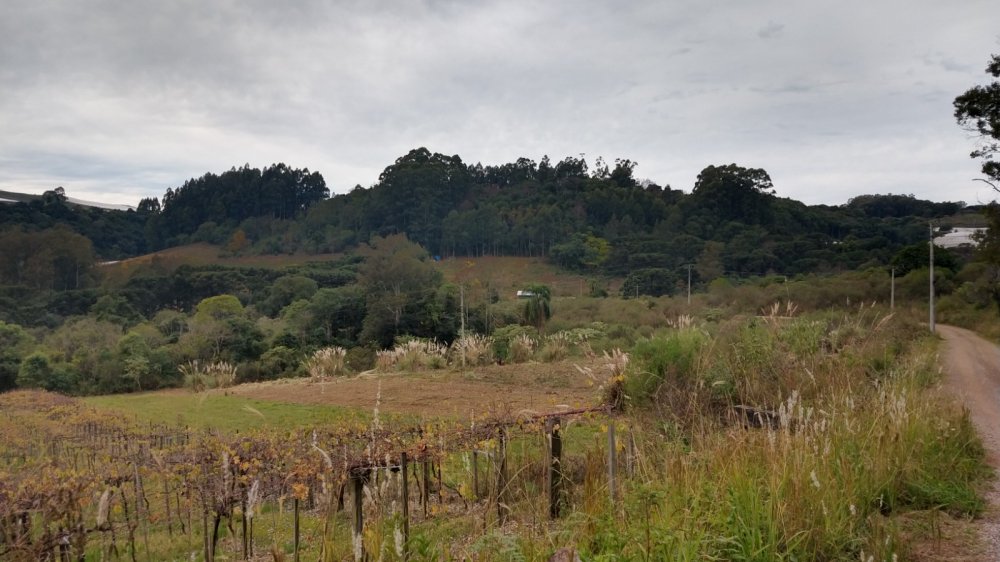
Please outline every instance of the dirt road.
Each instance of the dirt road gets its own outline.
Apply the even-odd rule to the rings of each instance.
[[[996,470],[1000,465],[1000,348],[968,330],[950,326],[938,325],[938,333],[945,340],[943,361],[945,370],[945,385],[969,407],[972,420],[983,441],[990,464]],[[981,526],[982,538],[989,554],[976,559],[1000,561],[1000,478],[994,482],[987,496],[990,506]]]

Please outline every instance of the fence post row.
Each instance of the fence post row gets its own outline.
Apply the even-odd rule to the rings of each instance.
[[[136,525],[143,533],[145,552],[149,556],[147,504],[139,465],[153,459],[153,449],[190,443],[190,433],[186,429],[175,433],[165,426],[151,426],[144,440],[141,434],[131,435],[120,429],[113,429],[89,421],[76,429],[76,438],[100,442],[112,449],[112,454],[121,456],[132,462],[131,480],[136,492]],[[589,409],[539,415],[533,419],[545,419],[544,484],[548,496],[549,518],[560,518],[566,506],[565,479],[562,463],[561,416],[594,411]],[[422,464],[422,475],[417,473],[416,463],[404,452],[400,454],[398,467],[384,467],[402,471],[403,560],[409,560],[410,551],[410,493],[409,470],[412,465],[425,518],[428,513],[432,479],[437,476],[439,501],[444,505],[443,462],[439,460],[435,472],[434,461],[425,452],[418,461]],[[507,451],[511,424],[497,422],[494,426],[498,441],[496,453],[487,452],[487,458],[494,457],[485,472],[487,495],[492,498],[490,471],[496,470],[496,495],[498,523],[501,527],[508,522],[511,514]],[[354,498],[353,534],[356,557],[365,558],[363,543],[364,517],[364,487],[380,465],[354,465],[348,474]],[[608,412],[607,439],[607,461],[609,496],[613,508],[618,504],[618,465],[615,421]],[[172,490],[164,480],[163,489],[168,536],[173,536],[173,517],[177,517],[182,533],[191,533],[191,505],[188,505],[188,525],[184,524],[179,490]],[[246,515],[248,505],[243,497],[242,540],[241,558],[245,560],[253,557],[253,523]],[[203,545],[207,561],[215,558],[215,539],[209,532],[208,512],[203,493]],[[54,455],[73,453],[74,464],[78,464],[79,447],[57,439],[39,449]],[[482,496],[479,469],[479,450],[472,445],[472,499],[477,502]],[[294,498],[294,561],[300,560],[300,499]],[[636,469],[635,438],[630,431],[625,444],[627,474],[631,476]],[[171,492],[177,494],[177,510],[173,511],[170,501]]]

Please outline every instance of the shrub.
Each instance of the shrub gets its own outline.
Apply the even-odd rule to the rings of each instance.
[[[527,334],[520,334],[510,341],[507,357],[509,362],[514,363],[519,363],[528,361],[532,357],[537,346],[536,340]]]
[[[200,363],[197,359],[182,365],[178,368],[183,377],[185,386],[197,392],[209,389],[225,388],[233,385],[236,379],[237,371],[235,366],[227,362]]]
[[[486,336],[482,336],[475,334],[470,334],[455,340],[450,348],[450,355],[452,363],[456,365],[462,364],[464,356],[464,364],[471,366],[479,366],[493,363],[494,359],[494,345],[493,338]]]
[[[666,379],[685,385],[689,384],[694,380],[696,363],[701,349],[707,340],[707,336],[699,330],[691,329],[685,329],[668,332],[667,334],[637,342],[631,352],[640,370],[626,380],[626,391],[633,400],[638,401],[649,397]]]
[[[560,332],[547,337],[544,344],[539,353],[540,359],[544,362],[554,362],[564,359],[569,355],[570,343],[564,332]]]
[[[370,347],[358,346],[348,350],[345,356],[345,368],[355,372],[360,372],[372,369],[375,365],[376,355],[376,351]]]
[[[496,329],[493,334],[493,349],[495,356],[507,362],[522,362],[528,360],[533,353],[536,346],[534,336],[537,332],[532,328],[514,324]],[[519,342],[520,349],[516,350],[516,356],[512,349],[515,339]]]
[[[293,375],[300,362],[299,358],[301,354],[296,350],[285,346],[279,345],[270,349],[261,356],[259,361],[264,377],[270,379],[279,378]]]
[[[416,339],[412,339],[397,344],[392,350],[384,350],[376,352],[375,369],[384,372],[395,370],[418,370],[427,368],[434,369],[439,369],[447,366],[447,348],[435,341]]]
[[[307,372],[312,379],[319,380],[346,374],[346,363],[347,351],[340,346],[322,348],[316,351],[307,359],[302,364],[303,369]]]

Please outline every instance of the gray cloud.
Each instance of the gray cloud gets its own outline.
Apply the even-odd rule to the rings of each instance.
[[[780,35],[785,26],[782,24],[772,21],[767,21],[769,22],[757,31],[758,38],[767,39]]]
[[[982,70],[990,53],[998,50],[988,0],[949,5],[931,1],[870,3],[853,0],[807,4],[773,0],[760,3],[679,1],[638,3],[489,1],[478,3],[446,2],[302,1],[289,7],[273,2],[176,2],[12,0],[0,22],[0,189],[41,191],[61,184],[74,196],[129,204],[203,173],[246,163],[260,167],[277,161],[321,171],[335,192],[373,183],[384,166],[417,145],[486,163],[502,163],[521,156],[629,157],[639,162],[638,175],[688,190],[704,165],[733,162],[769,170],[781,195],[812,202],[841,203],[858,194],[891,191],[935,199],[976,199],[982,190],[970,181],[979,168],[967,157],[973,141],[952,122],[951,98],[986,78]]]

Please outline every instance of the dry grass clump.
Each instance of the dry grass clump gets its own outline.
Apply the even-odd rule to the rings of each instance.
[[[780,301],[776,301],[769,306],[765,307],[761,310],[761,315],[768,319],[787,318],[793,317],[798,310],[798,306],[790,300],[786,300],[783,306]]]
[[[416,339],[397,344],[393,349],[376,352],[376,362],[375,369],[380,372],[401,371],[409,371],[425,369],[441,369],[447,365],[447,354],[448,348],[435,341]]]
[[[629,354],[616,348],[608,352],[603,352],[604,363],[602,371],[597,371],[593,368],[574,365],[577,370],[588,377],[591,383],[598,385],[598,390],[601,404],[617,411],[623,410],[627,398],[625,384],[628,367],[630,360]]]
[[[184,379],[185,386],[197,392],[209,389],[225,388],[231,386],[235,383],[237,372],[236,366],[224,361],[208,363],[201,363],[196,359],[178,367]]]
[[[535,339],[526,334],[519,334],[510,340],[508,350],[508,360],[512,363],[522,363],[531,359],[537,347],[537,343]]]
[[[477,335],[479,334],[469,334],[455,340],[450,349],[450,358],[453,365],[462,365],[464,356],[464,364],[468,366],[480,366],[490,364],[494,362],[494,341],[492,337]]]
[[[686,329],[692,327],[694,324],[694,318],[690,315],[686,314],[682,314],[673,319],[668,318],[666,321],[667,326],[676,329]]]
[[[302,366],[312,379],[317,380],[322,380],[327,378],[346,374],[346,359],[347,351],[343,347],[336,346],[319,349],[303,362]]]
[[[559,332],[546,337],[543,347],[539,351],[539,358],[544,362],[552,362],[559,361],[566,358],[569,354],[572,343],[565,332]]]

